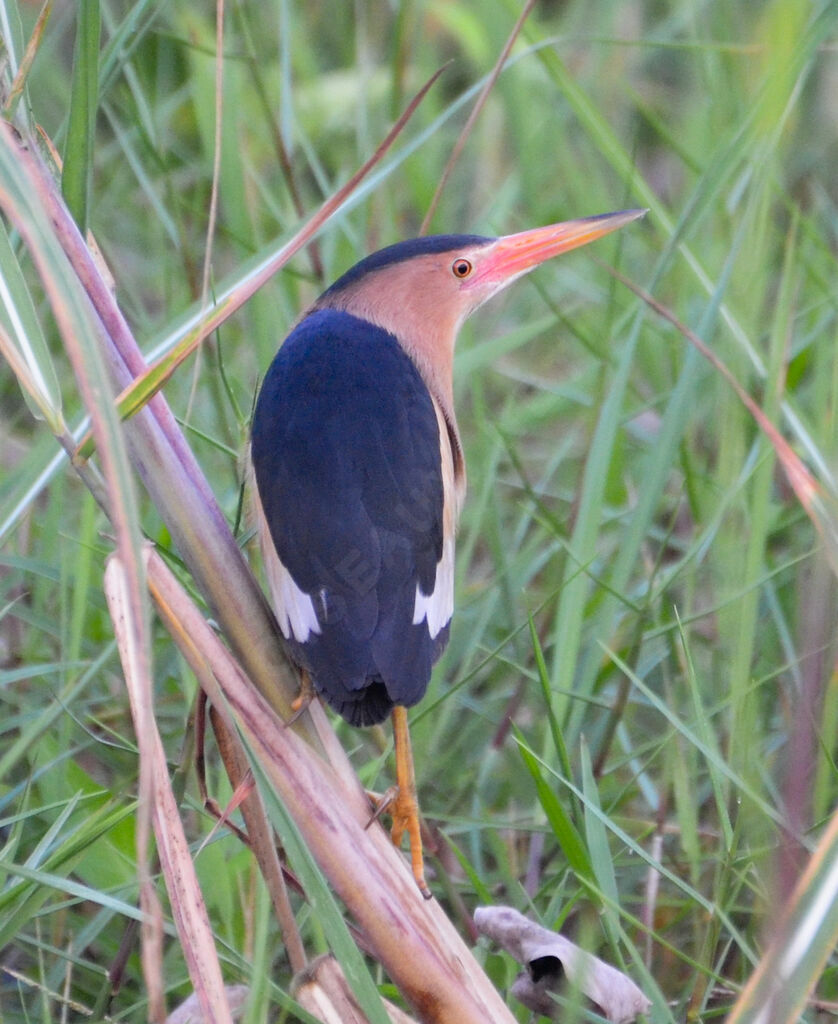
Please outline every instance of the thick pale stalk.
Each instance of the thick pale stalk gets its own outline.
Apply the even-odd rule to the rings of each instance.
[[[171,785],[165,754],[155,720],[148,710],[152,685],[138,665],[130,603],[126,596],[128,576],[117,556],[111,556],[106,567],[104,584],[110,612],[113,621],[139,744],[146,770],[152,777],[149,803],[161,866],[166,879],[170,905],[202,1015],[207,1024],[233,1024],[225,993],[222,974],[203,898]]]
[[[253,682],[266,694],[280,714],[287,715],[298,684],[281,648],[272,612],[255,582],[209,486],[163,396],[158,394],[124,426],[131,461],[166,525],[177,548]],[[12,160],[15,173],[24,179],[30,204],[44,211],[102,325],[101,349],[118,392],[147,369],[144,358],[97,264],[63,202],[55,183],[33,149],[8,125],[0,125],[0,140],[4,160]],[[306,714],[296,724],[310,742],[318,743],[317,731]],[[13,221],[28,211],[7,210]]]
[[[261,696],[249,684],[232,657],[160,557],[151,552],[147,564],[149,584],[162,617],[189,661],[204,659],[212,671],[204,673],[214,706],[225,715],[229,711],[269,780],[276,789],[324,874],[364,933],[366,944],[425,1024],[513,1024],[513,1017],[436,901],[422,899],[408,866],[379,825],[365,829],[370,807],[348,796],[333,771],[295,734],[284,725]]]
[[[299,1004],[326,1024],[368,1024],[336,960],[328,954],[318,958],[303,972],[295,978],[292,991]],[[416,1024],[415,1020],[385,999],[385,1007],[392,1024]]]

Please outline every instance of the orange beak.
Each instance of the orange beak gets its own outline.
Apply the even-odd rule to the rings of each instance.
[[[485,257],[475,268],[475,273],[464,284],[465,288],[494,285],[497,290],[537,265],[553,257],[589,243],[645,215],[645,209],[634,209],[595,216],[560,223],[501,237],[488,250]]]

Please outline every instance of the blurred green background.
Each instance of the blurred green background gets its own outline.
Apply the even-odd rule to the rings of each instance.
[[[465,324],[458,349],[456,395],[470,482],[459,538],[456,609],[449,648],[412,720],[422,810],[445,836],[431,885],[458,921],[479,902],[511,903],[628,970],[654,1001],[653,1020],[724,1018],[778,926],[778,913],[836,804],[835,588],[830,556],[765,437],[729,386],[684,337],[608,272],[614,266],[714,348],[824,487],[821,527],[835,525],[837,91],[838,3],[546,0],[535,5],[441,195],[430,231],[495,234],[636,205],[651,208],[646,220],[540,269]],[[391,152],[341,213],[174,377],[165,392],[243,544],[242,459],[257,382],[295,318],[325,285],[367,252],[418,232],[459,133],[522,8],[516,1],[233,2],[225,7],[218,205],[209,278],[211,294],[240,279],[360,166],[428,75],[451,62]],[[128,911],[137,901],[132,809],[136,748],[100,578],[110,542],[104,520],[0,364],[0,956],[0,1020],[144,1019],[143,984]],[[44,131],[73,167],[70,99],[75,68],[97,84],[89,176],[78,194],[131,326],[148,354],[165,351],[179,322],[201,299],[214,163],[216,17],[210,4],[55,3],[16,111]],[[196,858],[228,980],[265,986],[247,1019],[297,1019],[284,996],[291,980],[248,852],[222,832]],[[158,720],[183,791],[183,814],[196,847],[213,827],[200,806],[185,735],[196,684],[160,626],[154,628]],[[806,1020],[832,1019],[838,994],[827,932],[805,959]],[[367,786],[386,786],[391,776],[385,734],[338,727]],[[1,5],[6,94],[40,9],[8,0]],[[33,274],[31,289],[53,356],[68,424],[80,423],[82,405]],[[179,947],[170,941],[165,961],[172,1004],[190,990]],[[329,945],[315,911],[301,903],[300,924],[313,952]],[[512,960],[480,947],[492,977],[503,989],[516,973]],[[81,14],[101,17],[101,44],[85,51],[76,38]],[[129,950],[122,989],[111,998],[106,973],[124,942]],[[165,549],[170,542],[153,508],[141,507],[142,528]],[[219,801],[230,795],[215,761],[209,775]]]

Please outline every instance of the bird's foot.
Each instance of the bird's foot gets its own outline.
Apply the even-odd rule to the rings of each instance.
[[[294,724],[307,709],[317,695],[308,672],[301,670],[300,681],[300,688],[297,695],[291,703],[290,707],[292,713],[285,723],[286,727]]]
[[[427,885],[424,875],[424,863],[418,803],[414,792],[397,786],[397,791],[389,810],[392,819],[391,838],[396,847],[400,847],[405,831],[408,835],[414,879],[424,899],[430,899],[432,895]]]
[[[414,794],[397,786],[390,786],[383,794],[367,793],[374,805],[374,809],[365,827],[366,830],[384,814],[389,814],[392,820],[390,836],[394,845],[399,848],[406,832],[408,834],[413,875],[423,898],[430,899],[432,895],[424,876],[424,863],[418,803]]]

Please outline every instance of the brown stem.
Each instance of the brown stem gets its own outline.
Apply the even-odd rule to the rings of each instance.
[[[295,975],[306,968],[308,960],[296,922],[270,826],[258,789],[254,787],[242,803],[241,809],[247,828],[250,847],[256,857],[269,892],[285,946],[291,970]],[[222,716],[212,707],[210,714],[220,753],[234,791],[242,782],[249,770],[247,758],[237,738],[227,727]]]
[[[237,729],[294,820],[305,843],[363,933],[368,948],[427,1024],[512,1024],[512,1016],[437,903],[421,899],[408,866],[380,827],[364,828],[370,812],[362,791],[348,792],[340,778],[276,716],[264,699],[250,686],[227,648],[223,645],[161,558],[150,550],[147,563],[149,586],[166,624],[191,664],[207,663],[200,677],[217,712]]]

